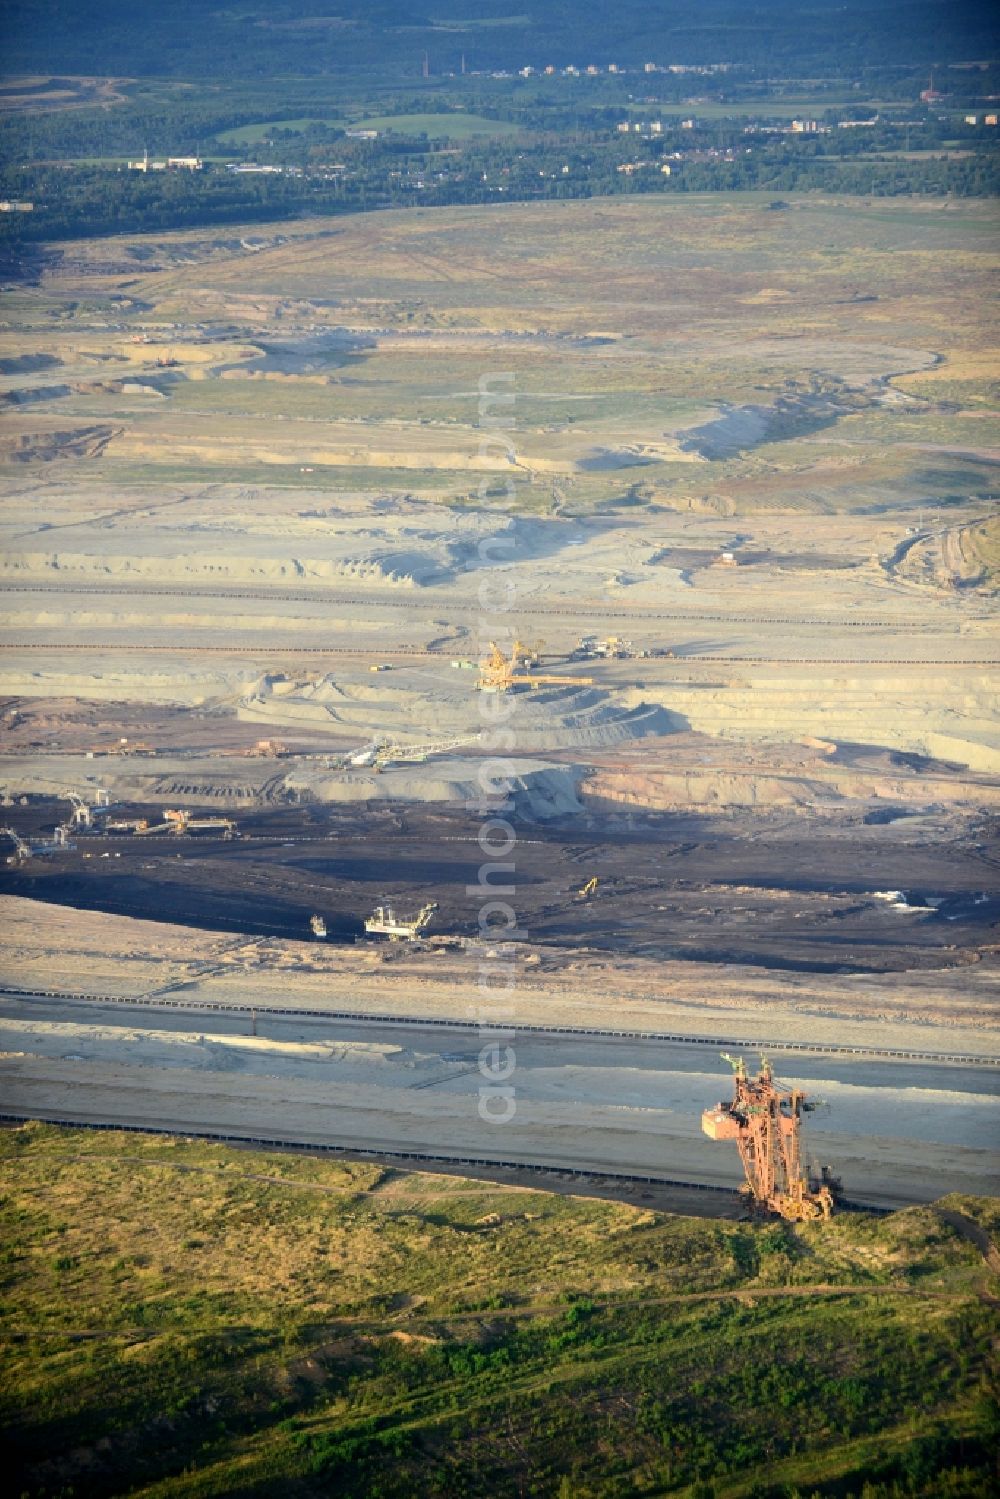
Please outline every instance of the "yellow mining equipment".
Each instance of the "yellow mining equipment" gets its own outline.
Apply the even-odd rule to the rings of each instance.
[[[538,659],[538,649],[524,645],[520,640],[515,640],[509,659],[494,642],[490,642],[490,654],[481,662],[477,688],[481,691],[508,692],[519,686],[526,686],[533,689],[548,685],[593,685],[593,678],[587,677],[557,675],[533,672],[530,668]]]
[[[170,831],[178,835],[206,833],[221,833],[224,839],[229,840],[239,837],[239,831],[236,823],[232,819],[220,816],[210,816],[198,817],[185,810],[164,809],[165,822]]]

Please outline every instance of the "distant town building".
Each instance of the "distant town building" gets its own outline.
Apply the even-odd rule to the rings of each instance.
[[[618,132],[624,134],[633,133],[646,136],[661,135],[663,131],[663,124],[661,120],[651,121],[619,122],[616,128]]]
[[[998,123],[998,116],[995,112],[984,116],[984,125],[992,127],[996,127]]]
[[[968,114],[963,118],[966,124],[975,126],[979,123],[977,114]]]
[[[818,133],[819,129],[818,123],[814,120],[807,120],[793,119],[791,126],[791,133],[812,134]]]
[[[148,151],[144,151],[143,158],[136,160],[129,160],[127,164],[129,170],[142,172],[176,170],[202,171],[203,167],[203,160],[197,156],[189,156],[169,157],[165,159],[150,159]]]
[[[375,129],[362,128],[360,129],[348,129],[345,133],[348,138],[359,140],[373,140],[377,139],[379,135],[379,131]]]
[[[10,213],[17,212],[32,212],[34,209],[34,203],[29,201],[21,200],[0,200],[0,212]]]

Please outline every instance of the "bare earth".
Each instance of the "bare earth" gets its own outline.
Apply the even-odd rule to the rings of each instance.
[[[828,1103],[810,1128],[811,1148],[843,1175],[853,1198],[883,1205],[931,1199],[961,1180],[969,1191],[994,1192],[1000,1056],[996,1030],[936,1023],[962,1005],[986,1006],[996,994],[995,974],[978,973],[972,987],[938,975],[932,985],[899,975],[878,998],[881,1020],[860,1018],[872,998],[870,985],[730,974],[728,994],[719,995],[717,976],[636,962],[610,986],[603,965],[570,961],[519,985],[512,996],[517,1113],[502,1126],[482,1121],[478,1108],[480,1030],[463,1028],[480,1019],[475,956],[414,955],[395,973],[372,972],[372,954],[317,952],[303,944],[234,942],[124,918],[61,910],[40,930],[35,903],[7,898],[3,912],[13,939],[10,965],[0,975],[5,986],[30,988],[34,977],[63,992],[130,996],[138,1006],[11,996],[0,1001],[6,1110],[39,1117],[123,1123],[463,1158],[735,1186],[736,1156],[709,1145],[698,1132],[699,1112],[728,1087],[716,1053],[721,1042],[769,1042],[780,1067]],[[715,1044],[587,1039],[559,1033],[560,1027],[648,1032],[715,1039]],[[971,1055],[993,1060],[970,1066],[863,1055],[888,1051]],[[312,1012],[283,1020],[275,1009]],[[410,1024],[381,1020],[386,1016],[413,1017]],[[711,983],[711,1004],[697,992]],[[838,1047],[833,1057],[809,1048]]]
[[[860,1201],[915,1201],[955,1187],[994,1192],[997,968],[996,811],[1000,795],[996,354],[983,314],[996,264],[994,205],[795,197],[778,213],[754,194],[376,214],[68,244],[47,251],[9,294],[0,336],[0,794],[10,860],[0,872],[4,987],[87,997],[0,1000],[7,1106],[13,1112],[205,1129],[735,1184],[735,1160],[697,1134],[698,1112],[727,1085],[718,1047],[770,1043],[827,1101],[809,1132]],[[513,1018],[521,1058],[519,1112],[500,1142],[477,1115],[475,1062],[476,1032],[430,1024],[477,1020],[475,798],[486,746],[479,660],[517,638],[538,657],[530,682],[506,697],[523,940]],[[45,852],[74,795],[92,804],[104,790],[120,817],[156,824],[165,809],[210,809],[240,822],[240,840],[85,835]],[[448,951],[354,948],[365,912],[385,898],[439,903],[436,931],[462,940]],[[525,1027],[639,1031],[682,1040],[551,1039]],[[93,80],[52,81],[49,108],[92,98]],[[580,640],[619,637],[610,659],[581,659]],[[303,943],[311,911],[329,921],[329,945]],[[265,1013],[287,1007],[320,1012],[293,1024]],[[101,1003],[107,995],[147,1000],[143,1009]]]

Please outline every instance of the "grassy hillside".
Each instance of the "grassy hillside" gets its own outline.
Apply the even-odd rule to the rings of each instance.
[[[987,1496],[997,1407],[989,1392],[992,1274],[968,1233],[997,1227],[997,1205],[966,1199],[877,1219],[844,1213],[827,1228],[745,1225],[678,1218],[626,1206],[350,1163],[248,1153],[192,1141],[30,1126],[3,1132],[4,1312],[3,1419],[13,1439],[14,1492],[26,1495],[413,1495],[563,1495],[680,1494],[692,1496],[847,1495],[938,1495]]]
[[[254,145],[268,139],[274,129],[302,133],[311,125],[321,123],[339,129],[375,129],[381,132],[390,131],[400,135],[426,134],[430,138],[465,140],[473,137],[518,134],[520,127],[511,122],[493,120],[463,112],[431,112],[402,114],[347,120],[326,117],[318,121],[315,117],[281,118],[245,126],[221,133],[218,138],[225,143],[242,146]]]

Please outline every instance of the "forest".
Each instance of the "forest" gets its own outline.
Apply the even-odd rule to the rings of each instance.
[[[438,0],[427,9],[417,0],[339,0],[334,14],[319,14],[315,0],[250,0],[237,7],[206,7],[195,0],[173,0],[166,6],[147,0],[14,0],[5,6],[8,72],[245,79],[280,74],[313,76],[354,70],[418,78],[426,51],[435,74],[459,70],[463,54],[472,69],[510,69],[554,63],[642,65],[648,60],[682,64],[747,63],[781,75],[790,67],[824,75],[874,65],[927,67],[987,57],[995,51],[995,8],[986,0],[847,0],[835,6],[791,7],[774,0],[704,0],[621,0],[614,6],[582,6],[571,0],[523,0],[516,8],[503,0]]]

